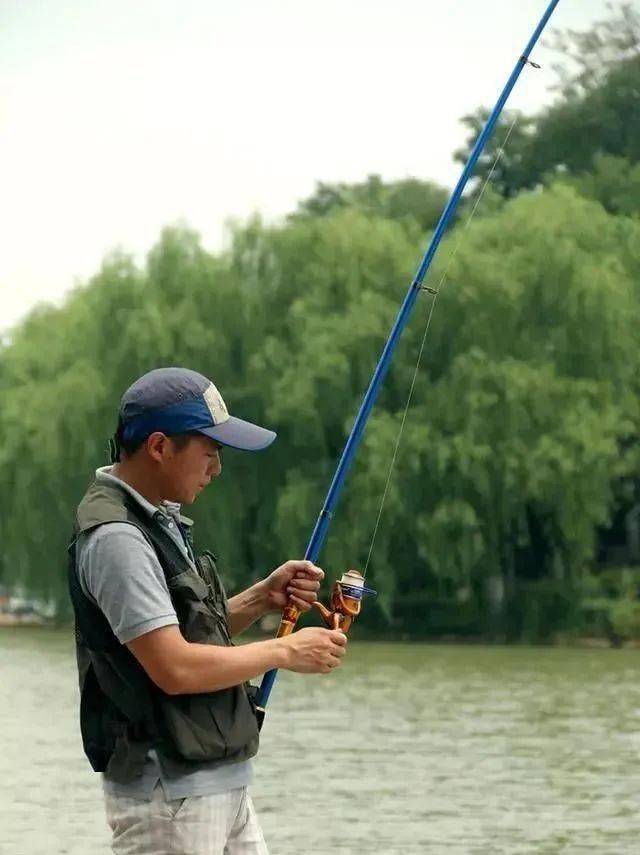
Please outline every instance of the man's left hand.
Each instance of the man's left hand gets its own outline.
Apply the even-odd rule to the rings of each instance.
[[[303,560],[289,560],[274,570],[263,582],[268,610],[282,610],[291,601],[301,612],[307,612],[318,598],[317,593],[324,575],[323,570],[309,561]]]

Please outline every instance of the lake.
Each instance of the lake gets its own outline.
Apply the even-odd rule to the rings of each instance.
[[[449,646],[358,642],[356,629],[343,667],[326,678],[280,673],[269,705],[252,793],[273,855],[383,853],[387,855],[517,855],[521,853],[615,855],[640,852],[640,692],[638,676],[640,655],[638,651],[515,647]],[[0,725],[3,738],[0,756],[0,855],[106,855],[110,852],[99,779],[83,757],[77,722],[77,688],[71,632],[18,628],[0,630]]]

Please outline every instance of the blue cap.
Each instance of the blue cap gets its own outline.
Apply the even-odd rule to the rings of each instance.
[[[256,451],[268,447],[276,437],[276,433],[246,421],[230,416],[223,399],[214,384],[204,376],[192,370],[176,367],[167,367],[153,370],[142,376],[129,387],[122,397],[119,413],[119,434],[122,441],[127,443],[141,441],[157,430],[168,435],[196,432],[209,437],[226,446],[248,451]]]

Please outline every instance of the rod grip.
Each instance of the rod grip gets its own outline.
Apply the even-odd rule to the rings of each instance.
[[[299,609],[290,602],[283,611],[276,638],[280,638],[286,636],[292,633],[299,618],[301,613]]]

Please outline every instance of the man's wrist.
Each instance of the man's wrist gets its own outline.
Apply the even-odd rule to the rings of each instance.
[[[261,580],[253,585],[250,590],[255,598],[256,607],[260,612],[261,616],[277,608],[270,602],[269,589],[265,580]]]
[[[263,617],[269,610],[267,594],[263,583],[256,583],[228,600],[229,622],[229,629],[232,636],[240,634],[252,624]]]
[[[283,638],[274,638],[267,642],[273,646],[274,665],[275,669],[282,669],[286,670],[289,666],[290,661],[289,650],[288,646]]]

